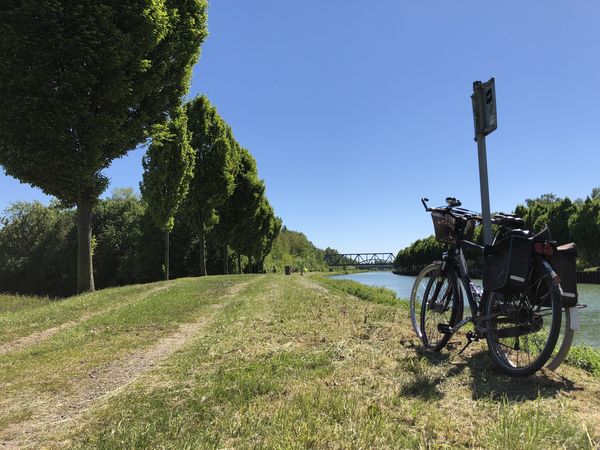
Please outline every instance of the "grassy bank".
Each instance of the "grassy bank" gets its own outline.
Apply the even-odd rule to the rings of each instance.
[[[342,281],[297,275],[236,276],[189,279],[103,291],[58,302],[45,302],[20,309],[0,310],[0,337],[8,333],[0,359],[0,442],[8,446],[99,448],[311,447],[324,448],[371,447],[394,448],[459,447],[504,448],[592,448],[600,442],[600,382],[582,369],[566,366],[557,373],[545,372],[521,381],[498,374],[480,344],[457,356],[458,341],[450,352],[433,355],[422,353],[409,325],[406,306],[384,291]]]

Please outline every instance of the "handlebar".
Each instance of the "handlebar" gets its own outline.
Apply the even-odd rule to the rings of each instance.
[[[473,219],[477,220],[481,223],[482,217],[479,213],[458,207],[462,203],[454,197],[446,197],[447,206],[433,207],[428,206],[429,199],[424,197],[421,200],[424,207],[427,212],[441,212],[449,214],[456,218]],[[492,217],[492,224],[511,227],[521,227],[525,225],[525,221],[521,218],[513,214],[501,213],[495,213]]]
[[[454,197],[446,197],[447,206],[433,207],[429,207],[427,203],[430,199],[423,197],[421,201],[427,213],[428,212],[441,212],[449,214],[456,218],[473,219],[481,221],[482,219],[479,213],[465,209],[459,207],[462,203]]]

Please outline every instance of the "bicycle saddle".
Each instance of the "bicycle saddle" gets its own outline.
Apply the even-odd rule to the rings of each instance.
[[[451,207],[456,207],[461,206],[462,203],[457,199],[453,197],[447,197],[446,199],[446,203]]]
[[[498,214],[493,217],[492,223],[501,226],[509,228],[522,228],[525,224],[525,220],[517,216],[509,214]]]

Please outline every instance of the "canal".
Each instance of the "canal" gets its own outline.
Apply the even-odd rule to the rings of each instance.
[[[580,329],[575,336],[575,343],[589,345],[595,347],[600,348],[600,285],[594,284],[578,284],[579,303],[586,304],[589,306],[579,311],[580,323]],[[335,276],[336,279],[347,279],[356,281],[369,286],[384,287],[395,291],[399,298],[408,299],[410,296],[412,286],[416,277],[412,276],[395,275],[391,272],[380,271],[376,272],[365,272],[346,275]]]

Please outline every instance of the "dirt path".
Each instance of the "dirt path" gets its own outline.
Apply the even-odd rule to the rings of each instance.
[[[311,290],[322,294],[328,293],[329,291],[328,289],[321,285],[313,279],[312,278],[311,280],[309,276],[302,276],[299,278],[301,284]]]
[[[78,384],[76,392],[71,393],[57,392],[50,396],[36,399],[20,407],[26,407],[32,412],[30,417],[23,421],[8,426],[0,431],[0,449],[7,449],[28,447],[37,448],[44,445],[45,438],[60,429],[67,429],[76,425],[77,420],[89,409],[125,390],[132,383],[138,380],[148,371],[160,367],[163,362],[183,347],[193,338],[202,332],[205,327],[211,323],[217,311],[224,306],[226,300],[233,297],[253,280],[230,287],[220,303],[212,305],[202,318],[194,322],[182,324],[176,332],[161,339],[151,347],[129,353],[126,357],[91,372],[89,378]],[[83,318],[76,323],[87,320]],[[70,325],[62,324],[63,328]]]
[[[96,316],[116,310],[134,301],[138,301],[151,295],[157,292],[165,290],[172,286],[169,284],[156,287],[137,296],[129,302],[119,303],[102,310],[85,314],[76,320],[67,322],[44,330],[37,331],[27,336],[21,337],[9,342],[0,345],[0,356],[7,353],[20,350],[40,343],[48,339],[59,332],[82,323]]]

